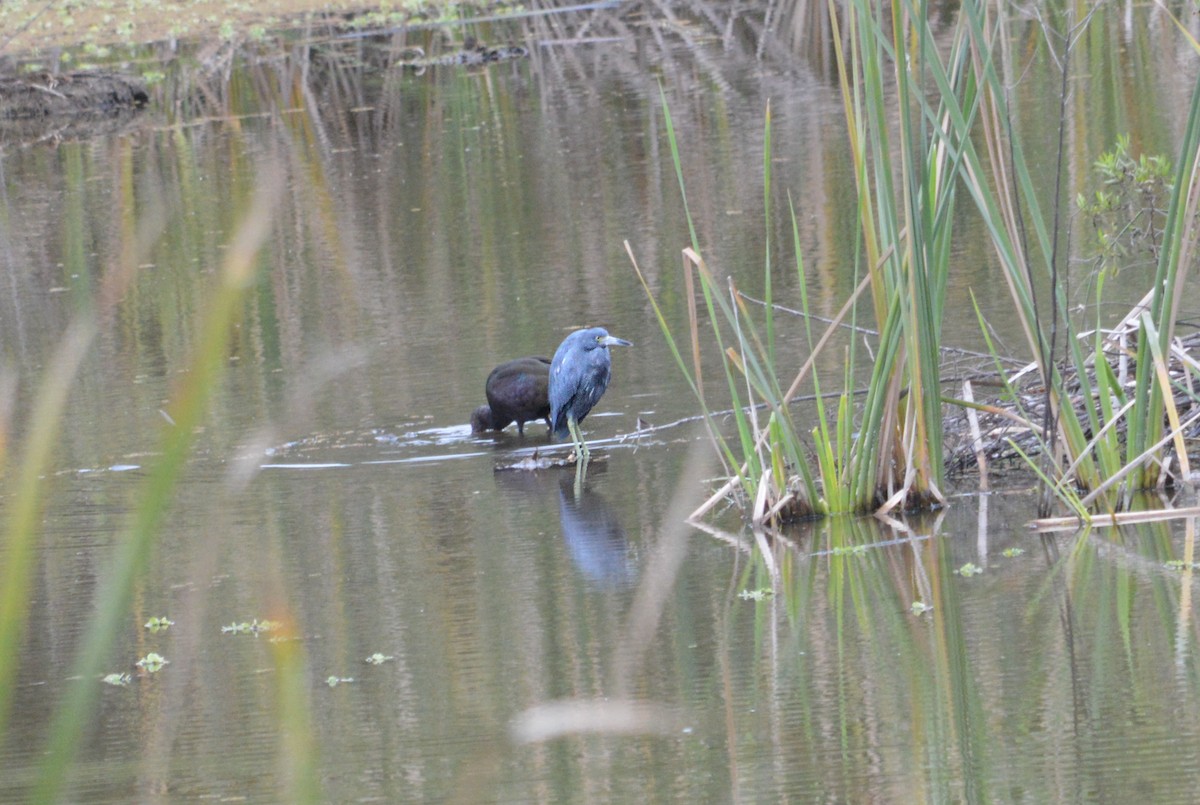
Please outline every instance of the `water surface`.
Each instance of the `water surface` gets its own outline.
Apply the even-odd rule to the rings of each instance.
[[[831,316],[854,285],[853,196],[835,77],[806,5],[744,4],[708,15],[637,8],[472,26],[474,36],[529,45],[531,58],[481,69],[388,67],[401,46],[437,47],[441,31],[390,39],[300,40],[283,54],[247,52],[229,62],[228,80],[186,59],[173,67],[149,111],[118,132],[83,140],[5,145],[0,209],[0,344],[16,386],[13,443],[20,444],[38,380],[73,315],[98,305],[107,277],[130,268],[131,283],[104,318],[72,389],[44,524],[18,692],[0,755],[0,800],[24,801],[46,743],[46,724],[71,685],[72,662],[165,422],[160,411],[179,386],[216,273],[253,190],[278,170],[285,184],[207,422],[109,663],[132,683],[100,687],[98,710],[66,789],[70,802],[280,800],[288,789],[272,634],[227,634],[222,627],[266,619],[288,624],[302,652],[320,785],[328,801],[1183,801],[1200,796],[1194,760],[1200,711],[1190,573],[1165,566],[1191,549],[1193,532],[1157,526],[1086,535],[1030,536],[1033,500],[1019,489],[978,497],[966,478],[947,511],[903,523],[840,519],[758,541],[727,511],[706,531],[680,523],[721,474],[695,422],[638,434],[638,420],[661,426],[697,413],[623,249],[627,239],[673,324],[685,320],[680,253],[689,236],[666,142],[660,85],[680,136],[689,203],[707,259],[751,294],[761,288],[768,230],[779,299],[798,304],[787,222],[762,220],[762,120],[771,101],[776,206],[795,198],[814,310]],[[1164,20],[1129,26],[1101,13],[1069,106],[1071,195],[1090,188],[1089,164],[1125,130],[1146,150],[1171,152],[1196,70]],[[503,470],[523,457],[563,455],[535,422],[526,433],[473,436],[466,424],[492,365],[517,356],[550,353],[570,329],[596,323],[637,345],[614,353],[614,384],[585,426],[597,459],[577,494],[572,469]],[[946,341],[979,346],[971,292],[1015,350],[1003,283],[965,211]],[[1030,54],[1013,86],[1032,142],[1053,142],[1053,68],[1030,24],[1014,22],[1009,36]],[[513,727],[563,699],[632,714],[628,733],[586,730],[524,742]],[[802,357],[801,323],[782,320],[783,352]],[[160,673],[139,676],[132,663],[153,651],[171,661]],[[1132,271],[1109,298],[1141,296]],[[156,615],[176,621],[165,633],[142,628]]]

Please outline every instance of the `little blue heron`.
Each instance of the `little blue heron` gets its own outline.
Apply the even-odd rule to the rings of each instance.
[[[557,349],[550,367],[549,391],[551,431],[560,439],[570,434],[574,443],[577,462],[586,462],[589,454],[588,448],[579,431],[579,424],[605,392],[610,379],[611,360],[608,347],[612,345],[632,346],[631,342],[612,336],[604,328],[590,328],[576,331],[567,336]]]
[[[490,429],[500,431],[513,421],[517,422],[519,434],[523,435],[523,426],[525,422],[544,418],[549,425],[550,404],[548,397],[550,362],[546,357],[530,356],[506,362],[494,368],[487,378],[485,389],[488,405],[481,406],[474,411],[471,418],[472,430],[477,433]]]

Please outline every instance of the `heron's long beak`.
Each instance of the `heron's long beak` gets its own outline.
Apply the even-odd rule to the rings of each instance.
[[[633,346],[632,342],[611,335],[607,335],[602,342],[604,346]]]

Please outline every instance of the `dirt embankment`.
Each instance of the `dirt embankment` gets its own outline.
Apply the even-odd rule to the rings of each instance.
[[[462,3],[457,0],[430,0],[383,4],[349,0],[258,0],[254,3],[228,3],[221,0],[73,0],[47,3],[43,0],[5,0],[0,3],[0,143],[33,142],[109,128],[111,120],[146,106],[150,96],[140,75],[112,62],[116,52],[132,53],[134,46],[186,38],[194,44],[210,41],[215,45],[260,42],[300,30],[379,31],[394,29],[416,21],[428,22],[456,15],[503,12],[503,2]],[[399,64],[419,69],[436,64],[473,65],[524,57],[528,52],[519,46],[485,47],[472,41],[452,53],[427,55],[418,48]],[[148,69],[162,75],[154,64]]]
[[[374,27],[401,23],[419,7],[426,14],[459,5],[451,0],[428,2],[373,3],[360,0],[255,0],[251,3],[231,3],[225,0],[67,0],[47,3],[43,0],[4,0],[0,5],[0,55],[15,58],[53,54],[65,48],[94,52],[107,47],[136,45],[173,39],[233,38],[262,36],[266,31],[303,26],[307,18],[326,19],[337,16],[361,20]]]
[[[13,120],[72,116],[84,113],[106,114],[119,109],[133,109],[147,104],[148,95],[144,86],[137,78],[109,72],[78,72],[54,75],[43,73],[20,76],[0,77],[0,119]]]

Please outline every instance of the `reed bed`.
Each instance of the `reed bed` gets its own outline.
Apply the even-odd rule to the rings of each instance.
[[[696,394],[728,479],[693,518],[732,498],[754,525],[773,525],[808,516],[930,508],[942,503],[946,468],[1020,455],[1043,481],[1042,517],[1056,501],[1081,519],[1127,507],[1133,492],[1191,478],[1185,438],[1196,430],[1194,340],[1178,340],[1175,331],[1197,234],[1200,82],[1177,160],[1152,289],[1116,329],[1083,333],[1068,313],[1061,268],[1070,252],[1062,185],[1065,121],[1060,128],[1052,198],[1040,197],[1014,125],[999,43],[1003,38],[985,4],[965,4],[949,44],[937,45],[922,5],[855,0],[829,9],[857,197],[856,289],[824,334],[813,333],[795,210],[791,215],[799,311],[804,320],[809,357],[794,374],[778,363],[770,243],[764,267],[764,314],[756,319],[732,281],[725,282],[703,259],[689,212],[691,246],[682,252],[689,303],[687,332],[675,336],[655,304],[663,334]],[[962,192],[972,201],[993,246],[1031,359],[1024,373],[1007,375],[989,341],[1003,394],[977,404],[970,386],[960,398],[943,387],[941,321],[950,266],[956,196]],[[870,318],[879,329],[865,356],[855,339],[845,346],[836,399],[827,404],[815,360],[829,345],[834,326]],[[734,428],[729,436],[718,428],[707,403],[701,357],[704,349],[719,353],[734,413]],[[1061,66],[1063,102],[1067,96],[1073,46],[1088,24],[1069,15],[1044,33]],[[802,435],[788,405],[802,388],[816,400],[816,427]],[[764,204],[768,237],[771,231],[770,113],[764,129]],[[686,209],[686,188],[678,147],[664,98],[667,135]],[[702,347],[700,297],[712,341]],[[945,418],[945,403],[965,413]],[[864,389],[854,387],[860,374],[870,374]]]

